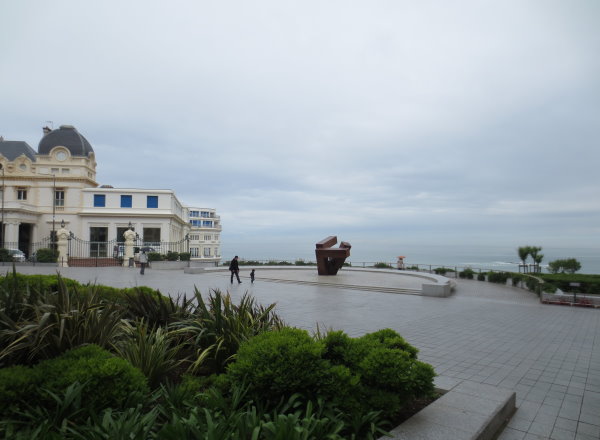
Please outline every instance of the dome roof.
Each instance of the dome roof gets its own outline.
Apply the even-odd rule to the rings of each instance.
[[[52,149],[57,146],[64,146],[69,150],[72,156],[87,156],[91,153],[93,153],[93,149],[90,143],[71,125],[61,125],[59,129],[53,130],[44,136],[41,140],[38,147],[38,154],[43,155],[48,155]]]
[[[12,161],[23,154],[28,157],[32,161],[36,160],[35,154],[35,150],[25,142],[21,141],[8,141],[0,140],[0,153],[10,161]]]

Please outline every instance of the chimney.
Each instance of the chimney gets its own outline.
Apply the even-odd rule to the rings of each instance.
[[[46,135],[52,131],[48,126],[44,126],[46,127],[43,127],[43,129],[44,137]]]

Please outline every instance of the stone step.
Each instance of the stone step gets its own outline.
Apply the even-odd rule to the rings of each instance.
[[[506,424],[515,410],[515,392],[485,384],[465,381],[448,391],[440,398],[391,431],[391,437],[387,436],[381,437],[380,440],[492,440]]]
[[[321,282],[294,280],[289,280],[274,278],[266,278],[261,275],[260,281],[279,283],[295,284],[320,286],[327,287],[348,289],[380,292],[402,294],[421,295],[421,289],[400,288],[386,287],[370,285],[356,285],[336,283]]]

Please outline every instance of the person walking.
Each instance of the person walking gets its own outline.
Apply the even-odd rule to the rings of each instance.
[[[250,274],[251,283],[253,283],[255,278],[255,269],[252,269],[251,273]]]
[[[140,266],[141,266],[140,274],[144,275],[145,271],[145,268],[148,262],[148,257],[145,251],[143,250],[141,250],[139,257]]]
[[[236,255],[231,261],[229,268],[231,272],[231,283],[233,283],[233,278],[235,273],[235,275],[239,284],[241,284],[241,281],[239,277],[239,271],[238,256]]]

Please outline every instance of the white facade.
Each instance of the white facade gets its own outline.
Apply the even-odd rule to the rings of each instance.
[[[204,261],[219,263],[221,256],[220,241],[221,225],[220,218],[216,213],[215,209],[205,208],[189,207],[187,210],[187,216],[190,227],[189,238],[189,248],[192,258]]]
[[[59,229],[61,223],[80,240],[91,241],[123,241],[123,234],[131,225],[142,243],[171,243],[185,241],[191,245],[190,235],[204,238],[210,234],[210,240],[195,240],[194,248],[200,249],[196,258],[205,259],[205,249],[210,248],[210,260],[219,262],[220,258],[220,220],[214,209],[185,207],[172,190],[115,188],[108,186],[99,187],[96,181],[96,166],[95,155],[89,142],[72,126],[62,126],[56,130],[46,129],[36,153],[26,142],[0,140],[0,170],[2,206],[1,211],[0,246],[20,249],[29,256],[39,242],[50,237],[52,232]],[[206,214],[199,224],[189,215],[190,211]]]

